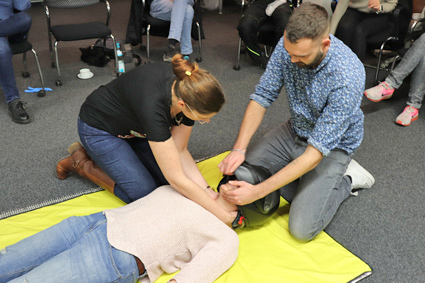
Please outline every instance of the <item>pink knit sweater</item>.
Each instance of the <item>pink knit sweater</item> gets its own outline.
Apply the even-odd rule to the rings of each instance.
[[[163,272],[172,273],[181,270],[174,278],[177,282],[186,283],[212,282],[234,264],[237,257],[239,240],[236,233],[212,214],[194,202],[183,196],[170,186],[162,186],[147,196],[123,207],[105,211],[107,219],[107,236],[111,245],[120,250],[127,252],[136,256],[144,263],[148,276],[141,279],[141,282],[154,282]]]

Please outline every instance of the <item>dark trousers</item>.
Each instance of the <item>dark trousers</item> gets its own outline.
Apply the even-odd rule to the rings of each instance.
[[[348,8],[346,12],[340,21],[336,32],[336,36],[352,49],[352,50],[362,62],[366,57],[367,45],[367,38],[385,30],[389,24],[390,14],[363,13],[355,9]]]
[[[275,1],[273,0],[257,0],[248,7],[242,16],[240,20],[237,28],[239,32],[239,35],[247,47],[248,53],[254,61],[258,61],[262,51],[259,44],[258,37],[258,33],[259,27],[267,21],[271,21],[274,26],[274,34],[270,40],[275,45],[283,35],[284,30],[287,23],[292,12],[292,9],[289,3],[285,3],[277,8],[270,17],[266,15],[265,10],[270,3]]]

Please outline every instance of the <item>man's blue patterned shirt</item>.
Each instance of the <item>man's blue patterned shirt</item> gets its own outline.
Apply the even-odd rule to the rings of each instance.
[[[297,135],[308,140],[308,142],[326,156],[334,149],[341,149],[351,154],[360,146],[364,133],[364,116],[360,106],[365,84],[365,72],[364,67],[358,58],[350,49],[334,36],[330,35],[331,42],[330,47],[324,59],[315,69],[301,68],[291,62],[291,58],[283,45],[283,36],[279,41],[271,57],[266,70],[262,76],[259,83],[250,98],[258,103],[264,108],[268,108],[277,98],[283,86],[288,98],[292,124]]]

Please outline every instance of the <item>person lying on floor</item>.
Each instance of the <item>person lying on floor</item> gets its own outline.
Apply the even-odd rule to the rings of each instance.
[[[45,283],[70,282],[135,282],[140,278],[140,282],[153,282],[163,273],[181,272],[168,282],[200,282],[205,283],[212,282],[234,264],[237,257],[239,240],[236,233],[208,211],[180,194],[170,186],[166,185],[158,188],[147,196],[125,206],[86,216],[71,217],[47,229],[25,239],[0,251],[0,282],[41,282]],[[224,200],[221,193],[211,192],[212,199],[233,217],[232,228],[252,227],[265,224],[279,207],[280,195],[276,192],[245,206],[237,206]],[[225,176],[218,185],[218,190],[225,191],[234,189],[228,183],[230,178],[255,184],[269,177],[270,173],[264,168],[242,163],[232,176]]]
[[[57,177],[64,180],[70,172],[75,172],[97,184],[115,195],[128,204],[147,195],[160,186],[169,184],[179,192],[208,210],[228,225],[234,219],[207,195],[213,191],[200,172],[193,158],[187,148],[194,122],[207,123],[219,112],[225,101],[224,93],[217,79],[207,71],[199,68],[198,64],[183,59],[180,53],[173,57],[172,64],[160,63],[143,65],[126,73],[104,86],[100,87],[88,96],[81,108],[78,121],[78,132],[82,143],[76,142],[68,148],[70,156],[59,161],[56,167]]]
[[[51,227],[25,239],[0,251],[0,283],[9,282],[41,282],[45,283],[70,282],[88,283],[107,282],[133,283],[138,281],[145,282],[154,282],[163,273],[173,273],[180,270],[169,282],[212,282],[234,264],[237,257],[239,240],[237,234],[229,227],[212,214],[194,202],[183,196],[167,184],[158,188],[147,196],[125,206],[85,216],[71,217]],[[235,217],[237,207],[224,201],[219,194],[213,201]]]

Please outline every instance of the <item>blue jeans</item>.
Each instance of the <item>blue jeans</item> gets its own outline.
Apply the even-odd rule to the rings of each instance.
[[[69,282],[113,282],[132,283],[137,282],[139,275],[137,264],[133,255],[116,249],[109,244],[106,233],[107,221],[104,213],[100,212],[92,215],[77,217],[71,217],[51,227],[25,239],[0,251],[0,283],[7,282],[17,283],[26,282],[41,282],[46,283]]]
[[[150,12],[151,15],[156,18],[167,21],[171,21],[170,29],[169,33],[168,38],[178,40],[180,43],[181,54],[188,55],[193,52],[191,39],[191,35],[192,23],[194,15],[193,4],[194,6],[194,0],[154,0],[151,5]]]
[[[127,203],[134,201],[147,195],[160,186],[168,184],[159,167],[154,157],[147,140],[140,138],[123,139],[114,136],[109,133],[90,126],[80,119],[78,121],[78,131],[81,142],[90,157],[115,181],[114,194],[122,200]]]
[[[19,98],[19,93],[16,84],[12,62],[12,57],[13,55],[10,48],[9,42],[14,43],[19,42],[26,38],[28,32],[31,26],[32,22],[30,15],[25,12],[19,12],[7,19],[0,20],[0,86],[2,87],[7,103]]]
[[[399,64],[388,76],[385,81],[389,84],[396,89],[400,87],[404,79],[411,73],[412,73],[408,98],[407,104],[419,109],[421,108],[422,103],[425,93],[425,34],[422,34],[419,39],[416,40],[411,48],[407,51],[405,55]]]
[[[308,241],[312,239],[324,229],[329,224],[340,205],[350,194],[351,190],[351,180],[344,174],[352,157],[343,150],[332,150],[328,156],[324,157],[316,167],[302,176],[297,180],[289,184],[281,189],[296,187],[295,195],[291,203],[289,215],[289,229],[291,234],[300,241]],[[305,140],[298,137],[293,130],[291,123],[289,121],[282,124],[270,131],[257,143],[247,151],[246,161],[253,165],[262,166],[268,169],[274,174],[298,157],[304,153],[308,144]]]

